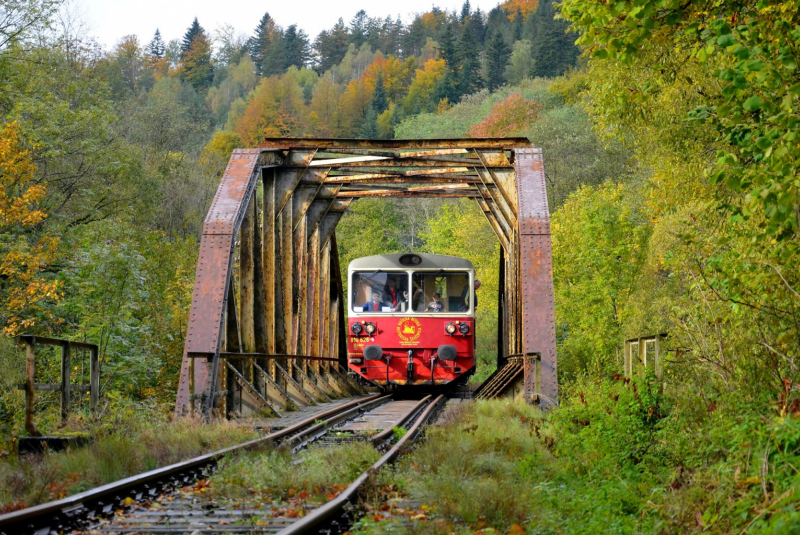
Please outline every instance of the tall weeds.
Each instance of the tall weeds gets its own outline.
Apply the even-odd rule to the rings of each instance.
[[[173,420],[163,413],[144,411],[138,405],[117,399],[103,420],[80,426],[94,434],[95,440],[88,446],[63,452],[8,458],[0,464],[0,513],[60,498],[138,473],[176,462],[258,436],[258,431],[222,420],[207,424],[195,419]]]

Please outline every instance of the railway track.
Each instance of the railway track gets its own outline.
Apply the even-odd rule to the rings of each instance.
[[[211,473],[219,460],[229,454],[247,451],[271,443],[291,448],[295,454],[314,441],[321,439],[331,431],[382,410],[389,410],[393,402],[390,396],[373,395],[315,415],[294,425],[251,441],[128,478],[60,500],[0,516],[0,535],[31,533],[38,535],[57,533],[187,533],[317,533],[321,529],[326,533],[343,532],[351,519],[352,503],[361,487],[371,474],[396,458],[404,446],[415,439],[424,425],[446,399],[442,395],[433,400],[429,396],[415,404],[406,404],[387,429],[370,437],[371,443],[385,453],[381,459],[360,476],[334,499],[320,506],[303,504],[302,516],[286,514],[286,504],[279,502],[249,506],[245,504],[219,504],[193,496],[192,487]],[[406,425],[413,424],[405,435],[393,445],[392,427]]]

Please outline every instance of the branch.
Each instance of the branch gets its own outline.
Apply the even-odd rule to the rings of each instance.
[[[772,347],[766,342],[761,342],[761,346],[762,345],[775,354],[785,359],[793,369],[795,372],[800,371],[800,368],[795,364],[794,359],[786,355]]]
[[[766,263],[766,265],[772,268],[778,275],[784,283],[789,290],[798,298],[800,298],[800,294],[791,287],[787,280],[786,280],[778,269],[778,268],[769,263]]]

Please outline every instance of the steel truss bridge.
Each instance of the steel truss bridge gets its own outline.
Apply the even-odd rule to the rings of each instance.
[[[427,140],[265,139],[257,149],[234,149],[204,224],[176,403],[176,413],[223,411],[227,415],[269,410],[278,414],[300,404],[313,404],[331,395],[345,395],[359,388],[347,374],[345,303],[334,229],[349,207],[361,197],[464,197],[476,200],[501,243],[498,320],[498,370],[476,391],[476,397],[494,397],[508,390],[513,382],[528,401],[547,407],[557,403],[558,389],[549,213],[541,151],[522,138]]]

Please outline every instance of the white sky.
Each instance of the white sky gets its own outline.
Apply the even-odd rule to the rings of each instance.
[[[124,35],[135,34],[143,44],[148,43],[156,29],[160,29],[165,42],[182,37],[195,16],[206,30],[213,35],[214,29],[226,23],[232,25],[240,32],[250,35],[266,11],[284,28],[294,23],[308,33],[312,41],[319,32],[333,26],[341,16],[347,24],[358,10],[365,9],[370,17],[385,17],[390,14],[394,20],[399,14],[405,23],[409,22],[412,14],[429,11],[433,5],[450,10],[460,10],[463,0],[405,0],[401,2],[354,0],[323,1],[313,0],[286,0],[278,2],[258,2],[238,0],[74,0],[73,4],[89,26],[89,34],[97,38],[108,50]],[[472,10],[479,8],[486,13],[503,0],[470,0]]]

